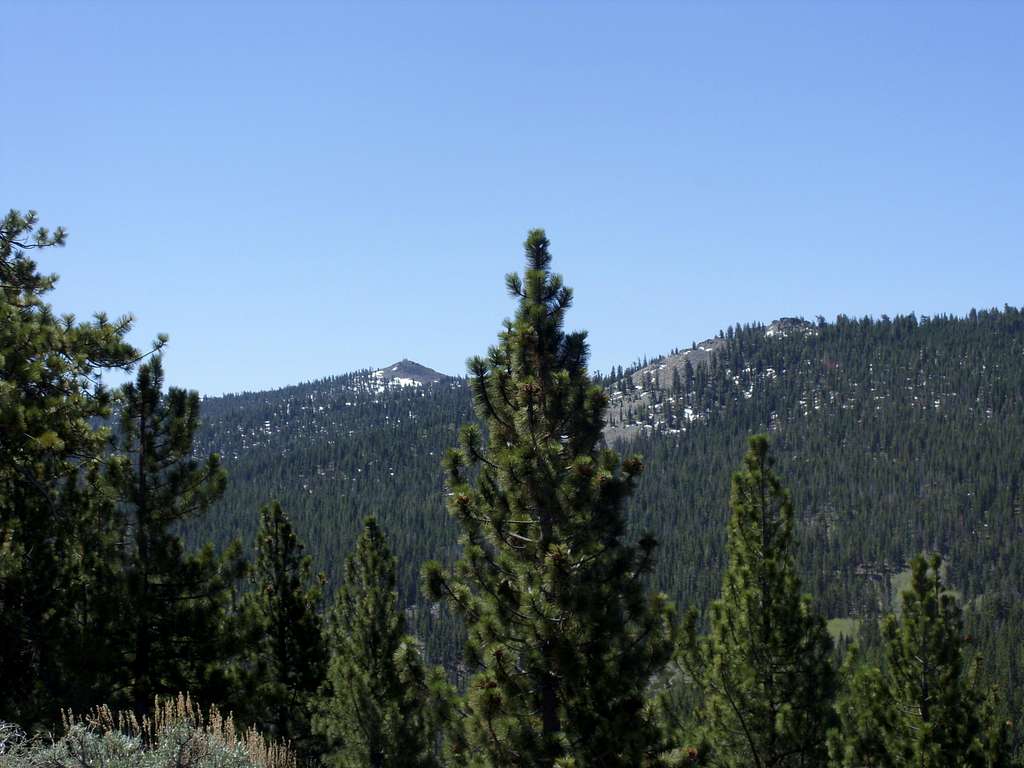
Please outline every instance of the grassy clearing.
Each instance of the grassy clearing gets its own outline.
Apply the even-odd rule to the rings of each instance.
[[[841,618],[832,618],[827,621],[827,629],[834,642],[838,642],[839,638],[842,636],[852,639],[856,638],[861,623],[861,619],[846,617]]]
[[[911,589],[911,570],[907,568],[891,576],[890,582],[891,606],[898,617],[902,610],[902,593]],[[941,566],[941,577],[944,585],[948,584],[949,563],[944,559]],[[947,587],[944,591],[954,596],[958,602],[963,603],[962,593],[958,590],[952,589]]]

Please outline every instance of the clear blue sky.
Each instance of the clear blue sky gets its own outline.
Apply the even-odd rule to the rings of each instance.
[[[0,207],[37,208],[45,223],[69,228],[69,246],[45,256],[42,266],[63,276],[52,302],[59,311],[134,313],[137,344],[167,331],[169,380],[209,394],[277,386],[410,357],[446,372],[462,373],[467,356],[484,352],[513,308],[503,291],[503,274],[521,266],[521,242],[530,226],[548,229],[557,268],[577,291],[570,326],[590,330],[593,366],[601,369],[708,337],[729,324],[793,315],[966,313],[971,307],[1024,303],[1024,3],[449,3],[15,2],[4,3],[0,71],[6,106],[0,133]]]

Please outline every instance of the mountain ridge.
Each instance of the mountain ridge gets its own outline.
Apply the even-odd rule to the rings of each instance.
[[[631,533],[652,532],[660,544],[652,583],[682,606],[704,607],[721,586],[730,479],[751,433],[770,433],[779,472],[792,494],[798,531],[800,573],[827,618],[861,620],[892,606],[892,579],[918,551],[940,552],[950,565],[950,583],[975,607],[1000,594],[1016,605],[1024,579],[1024,554],[1011,544],[1024,538],[1024,312],[1008,308],[955,317],[837,318],[835,322],[780,321],[734,327],[685,351],[597,379],[609,392],[607,443],[623,453],[641,453],[646,468],[628,505]],[[387,531],[398,559],[400,600],[433,659],[455,660],[458,626],[446,613],[424,603],[418,588],[418,567],[427,559],[453,560],[458,551],[458,532],[447,514],[441,458],[457,442],[460,426],[475,420],[467,379],[454,377],[420,386],[390,385],[367,369],[284,390],[205,400],[197,455],[219,451],[230,476],[227,494],[190,533],[197,541],[251,537],[259,507],[274,498],[282,503],[328,582],[335,585],[363,518],[374,514]],[[673,355],[695,371],[673,383]],[[1024,630],[998,641],[1019,640]]]

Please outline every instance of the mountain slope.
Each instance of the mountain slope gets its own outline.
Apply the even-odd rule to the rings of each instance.
[[[655,581],[681,604],[705,604],[717,591],[723,563],[729,481],[750,432],[770,432],[782,475],[794,494],[805,586],[828,616],[866,618],[891,606],[891,583],[911,555],[923,549],[941,551],[950,561],[950,579],[969,602],[994,595],[1019,603],[1024,582],[1024,555],[1016,545],[1024,533],[1024,319],[1018,309],[972,313],[969,317],[849,319],[812,324],[790,319],[767,325],[746,325],[643,367],[602,379],[610,398],[608,440],[645,456],[647,469],[630,508],[635,529],[651,529],[661,541]],[[259,504],[277,497],[290,512],[322,569],[335,581],[364,514],[377,514],[388,530],[399,559],[401,597],[434,656],[452,659],[458,650],[447,616],[425,610],[416,590],[418,566],[429,557],[451,558],[456,535],[444,509],[439,457],[456,441],[458,426],[472,417],[466,381],[455,378],[413,387],[384,382],[370,370],[280,390],[205,400],[202,450],[221,451],[232,478],[227,496],[192,533],[219,540],[252,533]]]
[[[372,376],[376,379],[397,384],[403,386],[421,386],[427,384],[436,384],[450,377],[408,359],[402,360],[386,368],[373,371]]]

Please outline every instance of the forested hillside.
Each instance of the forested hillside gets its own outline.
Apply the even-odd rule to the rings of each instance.
[[[1024,581],[1024,554],[1018,546],[1024,527],[1024,314],[1010,307],[957,317],[857,319],[736,326],[691,348],[602,378],[611,398],[606,439],[624,452],[641,452],[647,464],[627,517],[637,527],[654,531],[659,541],[655,582],[681,605],[705,605],[719,588],[723,566],[729,477],[750,433],[770,432],[780,469],[791,487],[796,511],[800,569],[820,609],[848,633],[856,633],[857,621],[891,609],[910,557],[923,550],[941,553],[948,560],[950,581],[972,608],[987,611],[981,642],[1007,648],[1024,635],[1018,606]],[[261,502],[276,497],[290,513],[316,561],[335,584],[366,513],[377,514],[396,544],[401,600],[419,615],[416,624],[436,658],[455,659],[456,641],[442,611],[424,612],[416,584],[419,565],[429,557],[454,558],[455,529],[445,509],[440,459],[472,412],[469,392],[462,378],[422,385],[386,383],[369,370],[274,391],[205,399],[198,452],[220,451],[231,478],[227,492],[196,533],[219,540],[252,534]],[[1015,681],[1021,666],[1019,651],[988,654]]]
[[[0,734],[0,754],[28,755],[20,726],[41,734],[65,719],[64,751],[76,733],[66,713],[108,704],[140,724],[184,691],[270,736],[301,764],[406,766],[474,765],[611,766],[888,764],[894,754],[930,766],[998,767],[1021,749],[1022,558],[1020,554],[1024,321],[1019,310],[972,312],[968,318],[787,321],[740,328],[594,381],[587,370],[586,333],[562,330],[573,293],[551,269],[546,233],[532,229],[524,245],[527,269],[505,278],[518,310],[485,357],[471,357],[467,379],[450,378],[410,361],[270,392],[201,400],[197,392],[164,385],[163,336],[146,350],[126,344],[132,318],[59,319],[43,299],[56,279],[39,273],[29,253],[64,244],[65,232],[38,227],[35,213],[9,212],[0,225],[0,413]],[[98,379],[109,368],[134,374],[113,394]],[[971,645],[983,652],[980,681],[973,674]],[[110,709],[93,719],[117,730]],[[976,683],[1000,686],[1001,701]]]
[[[418,604],[418,569],[424,561],[439,556],[449,559],[455,556],[455,534],[444,508],[440,458],[457,440],[459,426],[471,418],[472,407],[465,381],[457,377],[427,384],[384,378],[371,369],[273,391],[204,399],[203,426],[196,444],[198,453],[216,451],[222,454],[232,480],[223,500],[189,532],[198,540],[222,543],[237,536],[247,540],[256,529],[258,508],[269,499],[277,499],[287,509],[318,568],[327,574],[333,587],[341,577],[345,557],[351,549],[367,515],[375,515],[388,531],[399,559],[399,596],[405,607]],[[445,625],[445,616],[438,611],[422,616],[418,628],[432,638],[437,618]],[[450,643],[455,634],[440,630]]]

